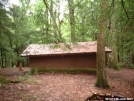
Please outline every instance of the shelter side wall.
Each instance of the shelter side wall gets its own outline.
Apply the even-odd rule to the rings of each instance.
[[[65,55],[49,56],[42,56],[30,57],[29,59],[30,67],[33,68],[95,68],[96,66],[96,54],[78,54],[80,55],[76,54],[78,55]]]

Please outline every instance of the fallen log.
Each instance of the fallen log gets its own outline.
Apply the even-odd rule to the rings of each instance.
[[[120,95],[107,94],[103,94],[93,93],[92,96],[88,97],[85,101],[128,101],[127,99],[128,98]],[[132,100],[128,100],[130,101]]]

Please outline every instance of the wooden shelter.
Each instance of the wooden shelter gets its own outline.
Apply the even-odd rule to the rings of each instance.
[[[68,43],[50,44],[30,44],[24,51],[21,55],[23,57],[29,57],[29,66],[32,68],[38,68],[42,69],[47,68],[59,68],[57,69],[64,68],[76,68],[80,69],[89,68],[95,68],[96,66],[96,58],[97,46],[97,42],[95,41],[91,41],[93,42],[84,42]],[[111,51],[109,48],[105,47],[105,49],[106,53],[112,52]]]

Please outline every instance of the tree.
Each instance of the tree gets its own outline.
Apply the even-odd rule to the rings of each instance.
[[[74,9],[75,11],[74,4],[74,0],[68,0],[69,14],[70,22],[71,36],[71,41],[74,42],[75,42],[75,22]]]
[[[102,0],[100,4],[100,15],[99,28],[99,32],[97,38],[97,78],[96,85],[97,87],[108,88],[109,86],[106,75],[106,71],[105,60],[105,42],[106,26],[106,20],[107,22],[106,16],[106,12],[103,10],[106,10],[107,4],[105,0]]]
[[[47,10],[49,11],[50,15],[50,16],[52,19],[51,18],[53,29],[52,28],[54,35],[53,39],[54,37],[55,39],[55,43],[63,42],[62,41],[61,28],[59,25],[60,24],[59,20],[57,23],[58,18],[57,17],[58,13],[56,8],[55,8],[53,3],[55,3],[51,0],[50,1],[50,5],[49,2],[47,0],[43,0]],[[57,5],[57,2],[56,3]],[[58,15],[58,17],[59,17],[59,16]]]
[[[127,1],[122,0],[118,1],[115,1],[115,9],[119,9],[118,11],[116,10],[118,12],[115,12],[116,23],[115,24],[115,31],[116,37],[118,41],[117,40],[117,45],[116,47],[118,51],[117,56],[118,54],[118,59],[119,63],[116,65],[121,68],[122,67],[129,67],[133,68],[134,66],[132,60],[132,58],[134,53],[133,49],[134,45],[133,43],[134,43],[133,37],[134,37],[133,31],[134,32],[133,24],[134,20],[133,17],[134,19],[134,7],[133,9],[134,2],[133,0]]]
[[[0,2],[0,59],[1,57],[0,62],[1,66],[0,67],[6,67],[7,65],[7,53],[10,53],[8,52],[12,50],[9,48],[9,41],[10,43],[9,39],[11,38],[11,34],[12,34],[10,30],[11,26],[10,28],[11,23],[11,19],[9,18],[10,12],[5,9],[3,4]]]
[[[10,6],[8,4],[4,5],[0,4],[0,67],[5,67],[9,66],[10,67],[16,64],[16,62],[20,59],[20,55],[23,50],[31,43],[53,43],[66,42],[89,41],[96,40],[98,31],[99,31],[98,37],[98,44],[105,44],[111,48],[113,52],[112,55],[112,60],[113,68],[122,66],[133,67],[134,59],[134,39],[133,41],[134,33],[133,35],[134,29],[134,9],[133,4],[134,6],[134,0],[128,0],[130,1],[124,0],[106,0],[108,1],[104,9],[99,6],[101,0],[82,0],[84,1],[78,0],[36,0],[36,3],[32,4],[32,0],[19,0],[21,6],[14,5]],[[104,40],[100,41],[99,40],[102,34],[106,34]],[[61,12],[62,14],[62,20],[58,18],[60,18]],[[103,22],[109,19],[109,22]],[[10,12],[8,7],[11,7]],[[99,29],[98,26],[98,21],[99,23]],[[106,42],[101,42],[106,40]],[[63,4],[64,6],[64,11],[63,8]],[[105,16],[108,15],[108,17]]]
[[[116,33],[115,24],[116,19],[115,14],[115,4],[114,0],[111,4],[111,7],[110,12],[112,13],[110,18],[109,21],[109,26],[108,24],[109,28],[109,34],[108,34],[110,37],[110,39],[108,43],[109,43],[109,47],[111,48],[112,52],[113,53],[109,53],[110,57],[109,58],[109,63],[108,64],[110,68],[118,69],[117,62],[118,64],[118,60],[117,47],[117,40],[116,42],[117,38],[116,35],[117,37]]]

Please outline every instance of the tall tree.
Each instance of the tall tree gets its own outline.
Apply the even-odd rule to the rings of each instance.
[[[109,58],[110,62],[109,60],[109,67],[116,69],[118,69],[117,62],[118,64],[118,60],[117,47],[117,41],[116,43],[117,36],[116,38],[117,34],[116,36],[115,22],[116,21],[115,12],[115,1],[113,0],[112,4],[111,5],[111,9],[110,10],[112,13],[109,23],[109,35],[111,39],[109,40],[109,44],[111,45],[109,45],[112,50],[112,53],[110,53],[111,56]]]
[[[10,28],[11,23],[10,25],[11,21],[10,17],[9,19],[10,13],[10,12],[5,9],[3,4],[0,2],[0,59],[1,57],[0,62],[1,66],[0,67],[6,67],[7,65],[7,54],[9,51],[10,50],[9,45],[9,39],[11,38],[11,34],[12,34],[10,30],[11,26]]]
[[[50,15],[50,16],[52,19],[53,29],[55,41],[57,43],[62,42],[62,37],[60,28],[58,24],[59,24],[61,23],[57,23],[57,15],[58,13],[56,8],[55,10],[54,3],[52,0],[51,1],[43,0],[47,10],[49,11]],[[50,5],[49,3],[50,1]],[[57,3],[56,2],[56,4],[57,4]]]
[[[12,18],[12,24],[13,22],[11,29],[12,34],[11,43],[10,41],[13,51],[13,53],[12,58],[13,56],[12,62],[12,66],[19,66],[21,60],[23,67],[24,65],[24,61],[27,61],[25,60],[24,59],[20,57],[21,52],[24,50],[31,41],[31,32],[33,32],[33,22],[32,24],[31,20],[32,22],[31,17],[32,19],[29,8],[30,7],[29,2],[31,1],[27,0],[23,0],[23,1],[19,3],[23,6],[12,5],[10,9],[10,10],[12,13],[13,14],[9,17]]]
[[[71,41],[74,42],[75,40],[75,23],[74,10],[75,10],[74,5],[74,0],[68,0],[69,14],[70,21],[71,33]]]
[[[109,86],[106,75],[106,71],[105,58],[105,42],[106,26],[106,20],[107,22],[106,14],[106,10],[105,12],[107,5],[107,4],[106,0],[102,0],[100,4],[100,12],[99,31],[97,38],[97,78],[96,85],[97,87],[108,88]]]
[[[117,11],[116,9],[115,15],[116,14],[115,18],[117,19],[115,24],[116,32],[116,37],[118,41],[117,42],[118,55],[118,59],[119,63],[117,64],[119,68],[120,67],[134,67],[132,63],[132,57],[134,53],[133,49],[134,45],[133,43],[134,43],[133,37],[134,37],[133,31],[134,32],[133,26],[134,18],[133,20],[134,16],[134,10],[133,5],[134,7],[134,1],[132,0],[128,1],[122,0],[118,1],[115,1],[115,8],[120,10]]]

